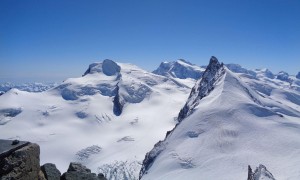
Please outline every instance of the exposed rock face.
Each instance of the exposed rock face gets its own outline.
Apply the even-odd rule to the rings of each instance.
[[[25,142],[11,141],[1,140],[0,163],[0,176],[1,180],[8,179],[22,180],[26,180],[41,179],[39,173],[40,175],[40,161],[39,157],[40,153],[40,149],[38,145],[33,143]]]
[[[192,113],[193,109],[198,105],[198,101],[209,94],[214,88],[214,84],[220,79],[225,72],[224,68],[223,63],[219,63],[218,59],[216,57],[212,56],[208,65],[201,79],[197,81],[195,86],[193,87],[187,102],[185,105],[181,110],[178,116],[178,120],[179,122],[183,120],[185,118]]]
[[[113,111],[116,116],[122,115],[121,114],[123,110],[123,107],[125,103],[123,99],[119,94],[119,88],[118,84],[116,89],[117,93],[113,100]]]
[[[101,173],[97,175],[90,172],[92,171],[79,163],[70,163],[68,170],[62,177],[60,171],[56,168],[55,164],[47,163],[40,167],[40,149],[38,145],[33,143],[15,140],[14,141],[8,140],[0,140],[0,180],[107,180],[103,174]]]
[[[79,163],[70,163],[69,167],[67,172],[62,175],[61,180],[83,180],[81,179],[88,180],[106,180],[106,178],[102,175],[104,174],[99,174],[98,177],[95,173],[91,173],[91,170],[87,168]]]
[[[47,180],[60,180],[61,173],[60,172],[56,167],[56,165],[51,163],[48,163],[44,164],[42,167],[41,165],[41,169],[44,175]]]
[[[248,166],[248,176],[247,180],[275,180],[275,178],[273,176],[267,169],[264,165],[260,164],[259,167],[258,166],[254,172],[253,173],[251,168],[252,167]]]

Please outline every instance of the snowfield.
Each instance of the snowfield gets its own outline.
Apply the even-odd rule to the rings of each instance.
[[[111,60],[91,64],[82,77],[68,79],[59,85],[45,91],[36,93],[12,89],[0,96],[0,139],[16,139],[38,143],[41,148],[41,163],[55,163],[60,171],[65,171],[71,161],[81,162],[94,172],[104,173],[107,178],[112,180],[129,179],[194,179],[212,180],[217,179],[225,180],[246,179],[248,165],[254,168],[262,163],[278,179],[298,180],[300,176],[300,91],[300,81],[296,76],[292,76],[285,73],[274,74],[266,69],[248,70],[236,64],[222,65],[215,58],[214,62],[207,66],[206,70],[183,60],[162,63],[158,69],[151,73],[131,64],[117,63]],[[266,174],[262,165],[258,174]]]
[[[32,93],[13,89],[0,96],[0,136],[4,139],[19,139],[38,143],[41,147],[41,163],[51,162],[56,164],[61,171],[66,171],[70,161],[80,161],[95,172],[99,171],[103,172],[111,179],[123,179],[127,178],[134,179],[138,178],[141,163],[145,155],[158,140],[162,139],[167,131],[173,128],[176,123],[176,117],[188,96],[190,88],[183,84],[184,80],[178,81],[147,72],[133,65],[117,63],[106,59],[103,63],[95,63],[91,65],[83,77],[66,79],[61,85],[40,93]],[[125,172],[114,174],[114,169],[108,169],[115,166],[122,167]],[[115,110],[119,105],[123,106],[120,110]],[[119,101],[115,103],[117,96]]]

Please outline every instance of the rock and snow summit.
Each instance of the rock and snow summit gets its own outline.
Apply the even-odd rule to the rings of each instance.
[[[201,78],[196,82],[185,105],[180,112],[178,118],[180,121],[172,131],[168,132],[166,137],[163,141],[159,141],[149,153],[145,157],[140,174],[141,180],[160,179],[220,179],[224,180],[241,179],[247,178],[247,169],[248,165],[254,166],[258,164],[264,164],[277,179],[286,179],[297,180],[300,176],[298,168],[300,165],[300,123],[299,94],[292,89],[283,90],[276,95],[270,96],[256,91],[251,88],[252,85],[257,86],[257,82],[253,83],[249,83],[252,77],[239,73],[235,74],[227,68],[214,57],[212,57],[208,66]],[[277,95],[285,93],[285,94],[294,93],[294,101],[289,103],[285,103],[287,99],[282,98],[279,102]],[[268,177],[264,175],[257,173],[259,177]]]

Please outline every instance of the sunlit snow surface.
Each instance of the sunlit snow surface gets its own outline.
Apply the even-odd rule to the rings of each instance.
[[[260,164],[264,164],[276,179],[281,179],[298,180],[300,177],[300,135],[300,126],[299,91],[294,90],[289,83],[281,81],[277,79],[271,79],[265,76],[261,77],[254,77],[250,74],[240,73],[235,74],[226,68],[226,72],[220,80],[216,82],[214,89],[211,93],[199,101],[192,114],[181,121],[165,140],[159,143],[150,153],[157,154],[153,162],[148,164],[149,166],[146,172],[142,175],[142,180],[161,179],[170,179],[174,180],[189,179],[195,179],[204,180],[208,179],[235,180],[246,179],[247,175],[247,165],[254,167]]]
[[[62,84],[42,93],[32,93],[13,89],[0,96],[0,139],[18,139],[38,143],[41,147],[41,163],[55,163],[61,171],[66,171],[70,161],[78,161],[91,168],[93,172],[102,172],[110,179],[137,179],[145,154],[150,151],[159,140],[163,140],[167,132],[175,126],[178,113],[185,103],[195,82],[192,78],[181,79],[156,75],[129,64],[113,63],[107,60],[104,71],[102,63],[93,63],[83,77],[66,79]],[[236,67],[236,73],[227,73],[210,94],[202,100],[195,112],[179,125],[169,138],[165,149],[144,178],[153,179],[245,179],[247,175],[247,165],[255,166],[263,163],[277,179],[299,179],[300,153],[300,132],[299,113],[300,109],[299,80],[294,77],[292,83],[277,79],[275,74],[271,78],[267,77],[264,70],[246,71],[240,67]],[[113,100],[116,94],[116,86],[118,86],[120,95],[124,101],[124,108],[120,115],[116,116],[113,110]],[[260,100],[261,104],[256,104],[243,87],[248,87],[254,97]]]
[[[116,71],[116,66],[109,63],[104,75],[101,63],[96,64],[96,68],[101,68],[78,78],[71,78],[66,80],[60,85],[50,90],[39,93],[31,93],[13,89],[0,96],[0,139],[19,139],[38,143],[41,147],[41,163],[55,163],[61,171],[65,171],[71,161],[79,161],[96,172],[102,172],[112,179],[124,178],[123,174],[131,179],[137,178],[144,157],[157,141],[164,138],[166,132],[174,127],[179,110],[184,105],[189,93],[192,80],[187,80],[187,85],[183,84],[185,80],[178,81],[150,73],[130,64],[117,63],[121,68],[120,73]],[[119,92],[126,102],[120,116],[116,116],[113,111],[113,100],[115,93],[114,89],[118,84]],[[118,167],[118,176],[114,171],[113,167]]]

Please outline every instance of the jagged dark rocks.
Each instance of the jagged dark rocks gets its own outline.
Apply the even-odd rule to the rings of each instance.
[[[41,165],[41,169],[44,175],[47,180],[60,180],[61,172],[57,169],[55,164],[49,163],[44,164],[42,167]]]
[[[198,105],[198,101],[209,94],[214,88],[214,84],[220,79],[225,72],[224,66],[222,62],[221,64],[216,57],[212,56],[208,65],[201,79],[197,81],[195,86],[192,89],[189,97],[187,102],[183,108],[181,110],[178,116],[178,121],[180,122],[181,121],[193,112],[193,109]]]
[[[154,162],[154,161],[159,154],[165,149],[165,142],[163,141],[159,141],[159,142],[155,144],[153,149],[151,151],[147,153],[144,160],[143,159],[142,167],[139,174],[139,179],[141,179],[143,175],[147,173],[148,169],[151,167]]]
[[[0,180],[106,180],[105,176],[101,173],[97,175],[95,173],[91,173],[91,170],[84,166],[79,163],[70,163],[68,170],[62,177],[60,171],[56,168],[55,164],[47,163],[40,167],[40,149],[39,145],[32,143],[23,141],[13,140],[0,140]]]
[[[254,172],[252,172],[252,170],[249,164],[248,167],[248,176],[247,180],[262,180],[260,179],[269,180],[275,180],[275,178],[273,176],[267,169],[264,165],[260,164],[259,167],[256,168]]]
[[[113,100],[113,111],[116,116],[122,115],[120,114],[122,113],[124,104],[125,104],[123,99],[119,94],[119,87],[117,84],[116,90],[116,94]]]
[[[103,174],[99,174],[98,177],[95,173],[91,173],[91,170],[84,166],[79,163],[77,163],[72,162],[69,166],[68,171],[62,175],[61,180],[96,180],[106,180],[106,179]]]
[[[0,177],[1,180],[15,179],[16,180],[24,180],[43,179],[40,176],[40,161],[39,157],[40,153],[40,149],[38,145],[33,143],[25,142],[20,142],[14,141],[4,140],[0,140]]]

